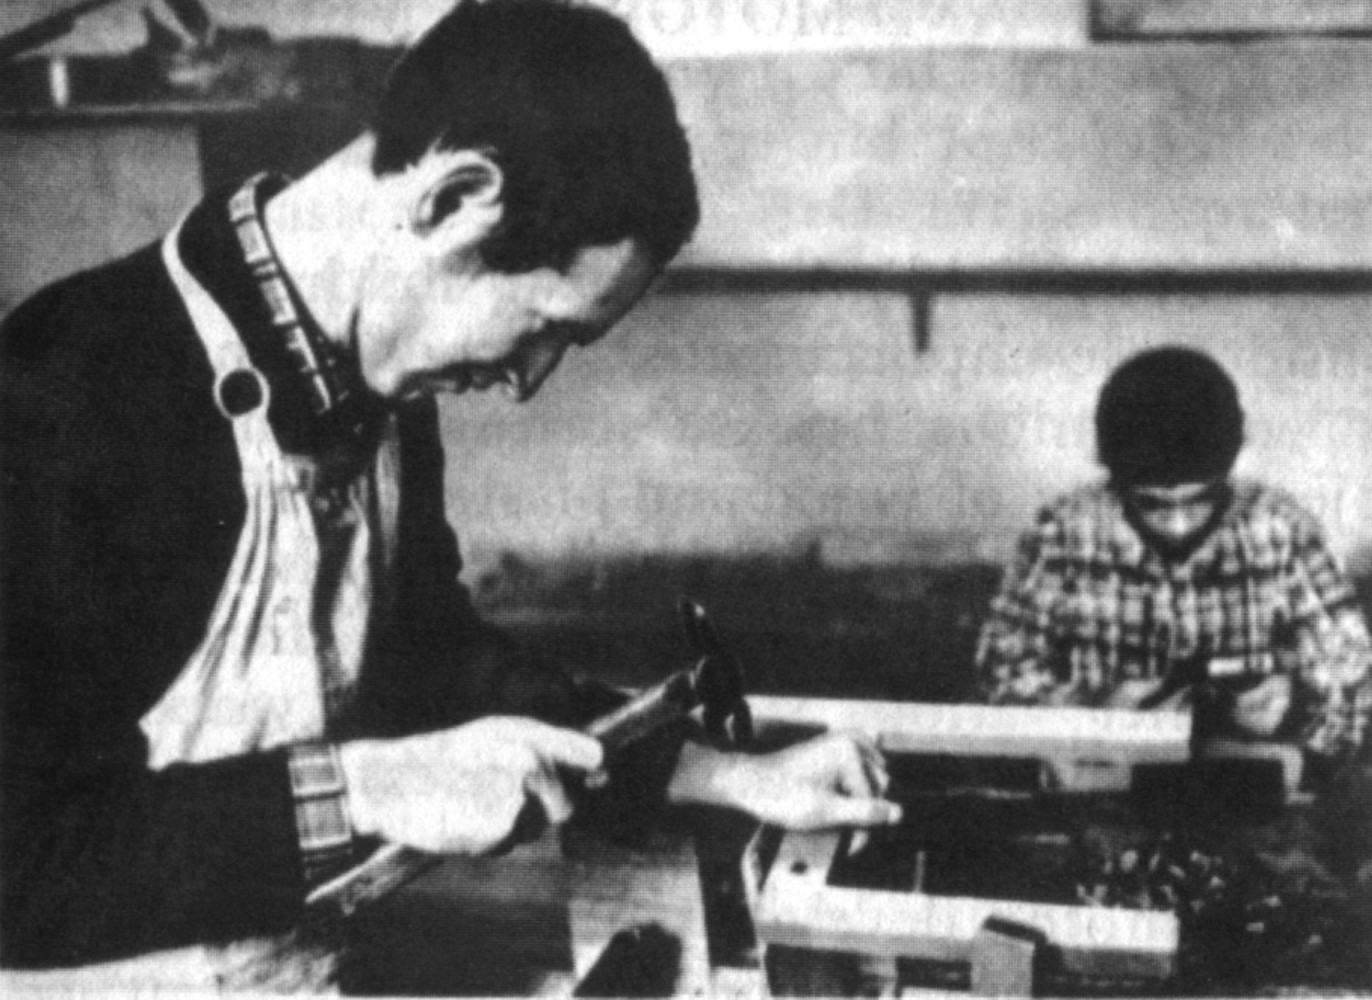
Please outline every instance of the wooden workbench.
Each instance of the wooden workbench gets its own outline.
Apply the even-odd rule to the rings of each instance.
[[[0,971],[0,996],[67,996],[161,992],[212,993],[217,991],[358,993],[376,995],[501,996],[568,996],[592,982],[623,983],[624,965],[611,978],[598,962],[615,934],[655,924],[659,943],[650,969],[640,971],[639,980],[652,995],[720,996],[710,965],[697,859],[692,832],[669,825],[635,848],[616,846],[577,830],[554,831],[499,858],[452,858],[353,918],[341,938],[347,942],[340,960],[294,935],[288,942],[243,942],[232,946],[233,962],[194,947],[77,969],[36,972]],[[761,973],[742,978],[742,992],[761,992]],[[225,971],[230,965],[242,970],[225,981]]]
[[[651,989],[660,995],[716,995],[707,948],[706,926],[694,839],[689,830],[670,825],[636,848],[612,844],[577,829],[551,833],[500,858],[453,859],[404,888],[355,923],[345,988],[358,992],[415,995],[568,995],[585,982],[615,935],[656,924],[671,939],[652,953]]]

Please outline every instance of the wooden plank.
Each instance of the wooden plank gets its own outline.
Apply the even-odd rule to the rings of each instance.
[[[1021,935],[997,920],[985,923],[973,941],[971,959],[971,992],[978,995],[1030,997],[1034,995],[1035,967],[1039,954],[1039,944],[1037,934]]]
[[[787,835],[758,897],[753,919],[758,935],[766,944],[885,957],[902,957],[938,961],[969,961],[975,940],[988,919],[997,918],[1038,930],[1061,954],[1065,971],[1080,975],[1131,978],[1165,978],[1175,973],[1180,931],[1177,919],[1173,914],[1097,907],[1071,906],[827,886],[828,871],[839,842],[838,835],[791,835]]]
[[[0,970],[0,995],[11,997],[36,996],[59,997],[142,995],[170,992],[208,995],[219,991],[220,979],[210,954],[205,947],[194,946],[127,959],[73,968],[36,971]]]
[[[749,700],[760,736],[795,728],[862,733],[873,737],[884,752],[895,754],[954,754],[964,757],[1007,757],[1037,759],[1047,767],[1049,780],[1057,790],[1071,792],[1124,791],[1130,787],[1136,765],[1183,763],[1191,758],[1191,717],[1187,713],[1115,711],[1093,709],[932,704],[767,696],[751,696]]]
[[[890,752],[915,754],[955,753],[960,756],[1095,757],[1132,763],[1181,763],[1190,757],[1191,718],[1187,713],[1116,711],[1081,708],[1020,707],[763,696],[750,696],[748,700],[760,733],[777,728],[794,727],[866,733],[875,736],[882,747]]]
[[[785,834],[768,879],[772,877],[783,878],[791,885],[807,885],[813,889],[823,888],[829,879],[830,868],[842,841],[842,834],[836,831],[798,832]]]
[[[905,272],[1367,272],[1372,269],[1372,116],[1366,113],[1372,86],[1372,46],[1350,39],[1308,39],[1262,45],[1096,46],[1086,50],[945,49],[680,61],[669,72],[690,134],[701,181],[704,218],[699,234],[678,263],[682,268],[816,269]]]
[[[1372,0],[1167,0],[1093,0],[1092,36],[1104,39],[1123,39],[1226,36],[1336,32],[1345,33],[1372,33]]]

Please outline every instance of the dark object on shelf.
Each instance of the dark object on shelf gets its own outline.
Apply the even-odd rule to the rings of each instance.
[[[366,118],[398,51],[343,37],[317,37],[280,42],[261,27],[229,27],[215,24],[198,0],[166,0],[175,18],[165,20],[146,7],[142,12],[148,38],[140,48],[123,55],[59,55],[0,60],[0,107],[38,114],[55,110],[92,111],[118,106],[125,109],[154,111],[163,108],[227,111],[307,105],[342,108],[359,123]],[[31,47],[40,23],[0,42],[12,55]],[[63,24],[70,22],[73,12],[65,12]]]
[[[117,0],[85,0],[71,7],[43,18],[18,30],[0,37],[0,63],[63,37],[72,31],[76,23],[82,16],[117,2]]]
[[[166,24],[148,9],[143,10],[149,41],[130,58],[132,72],[148,82],[153,98],[207,101],[246,102],[251,104],[350,101],[377,90],[391,58],[388,49],[384,60],[370,58],[371,50],[356,39],[324,37],[281,43],[260,27],[216,27],[195,0],[179,0],[172,7],[179,24]]]

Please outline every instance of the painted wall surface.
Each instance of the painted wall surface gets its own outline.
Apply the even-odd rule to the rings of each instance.
[[[699,266],[870,268],[895,271],[1295,270],[1372,270],[1372,41],[1298,39],[1279,43],[1100,45],[1081,51],[962,48],[678,61],[668,69],[702,182],[703,224],[681,260]]]
[[[451,511],[474,574],[509,550],[540,557],[656,551],[766,552],[818,546],[832,563],[1003,559],[1038,503],[1094,474],[1089,418],[1097,388],[1114,363],[1147,344],[1180,341],[1211,349],[1236,374],[1251,414],[1250,439],[1240,470],[1287,484],[1323,518],[1338,552],[1372,562],[1372,302],[1365,296],[1070,297],[962,295],[934,299],[931,352],[915,354],[908,300],[895,294],[671,294],[650,299],[601,347],[576,355],[533,404],[512,408],[499,399],[463,398],[445,404]],[[30,199],[17,188],[2,254],[23,264],[22,283],[36,281],[32,267],[65,269],[114,251],[114,240],[160,229],[194,193],[192,148],[119,150],[118,158],[77,145],[24,152],[7,146],[7,163],[24,162],[26,177],[52,177],[59,164],[88,164],[104,200],[59,224],[19,212]],[[908,35],[931,44],[981,42],[1068,47],[1081,42],[1080,0],[897,3],[878,0],[820,8],[820,0],[773,0],[779,38],[800,49],[823,11],[843,10],[824,37],[857,39],[898,10],[923,19]],[[275,33],[356,33],[375,41],[400,41],[422,28],[446,3],[206,1],[226,22],[267,24]],[[605,0],[631,14],[649,42],[671,51],[662,37],[695,38],[684,54],[716,54],[743,30],[732,22],[765,6],[709,0]],[[92,17],[68,46],[122,50],[142,39],[136,4]],[[0,31],[66,5],[65,0],[12,0],[0,6]],[[165,178],[169,161],[180,164],[172,197],[150,198],[144,178]],[[1013,177],[1022,149],[1008,141],[998,160]],[[1296,153],[1284,139],[1271,155]]]
[[[48,282],[128,252],[164,234],[200,195],[202,181],[195,131],[185,123],[110,123],[98,128],[0,129],[0,291],[0,315]]]
[[[1036,508],[1058,492],[1097,474],[1090,419],[1098,388],[1113,365],[1146,346],[1179,341],[1211,351],[1234,373],[1249,414],[1249,442],[1238,470],[1286,485],[1322,518],[1336,550],[1365,564],[1372,555],[1372,300],[1365,296],[1145,297],[971,296],[936,299],[931,351],[914,353],[906,301],[898,296],[785,294],[733,297],[666,295],[651,299],[596,348],[575,354],[535,401],[518,407],[496,398],[460,398],[445,406],[452,515],[474,574],[507,549],[536,556],[597,555],[637,551],[782,552],[819,543],[825,559],[837,564],[1003,560]]]
[[[989,45],[1069,47],[1085,44],[1087,23],[1084,0],[917,0],[599,0],[599,4],[623,16],[652,50],[662,57],[724,55],[739,52],[824,50],[836,48],[914,45]],[[403,0],[384,4],[359,0],[201,0],[220,24],[263,26],[279,38],[307,35],[352,35],[377,43],[400,44],[413,39],[452,5],[452,0]],[[84,18],[75,33],[54,46],[54,51],[81,52],[123,51],[141,44],[145,36],[140,10],[144,4],[128,1]],[[72,6],[73,0],[7,0],[0,8],[0,32],[13,30],[45,14]]]

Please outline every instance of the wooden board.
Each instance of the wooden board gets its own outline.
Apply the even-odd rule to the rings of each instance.
[[[124,960],[72,968],[38,971],[0,970],[0,995],[11,997],[36,996],[60,997],[142,995],[171,991],[186,995],[205,995],[217,992],[220,984],[217,971],[205,948],[195,946]]]
[[[748,698],[761,736],[789,728],[822,731],[846,731],[871,735],[885,752],[897,754],[954,754],[965,757],[1012,757],[1040,759],[1049,769],[1054,787],[1066,791],[1103,791],[1128,789],[1135,766],[1143,764],[1180,764],[1190,758],[1191,722],[1188,714],[1166,712],[1146,713],[1075,708],[1005,707],[754,696]]]
[[[949,962],[970,961],[974,944],[987,919],[995,917],[1039,931],[1060,954],[1064,971],[1077,975],[1128,978],[1165,978],[1175,973],[1180,931],[1177,918],[1171,914],[1096,907],[1069,906],[836,887],[826,884],[841,837],[840,833],[791,834],[784,837],[779,853],[756,898],[753,920],[759,937],[768,944],[882,957],[900,957]]]

